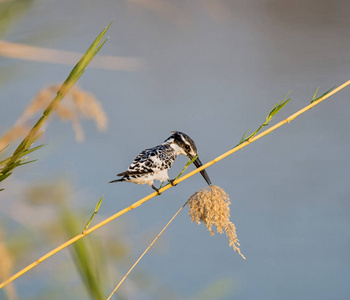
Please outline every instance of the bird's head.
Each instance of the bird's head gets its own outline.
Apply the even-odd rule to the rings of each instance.
[[[167,139],[166,138],[165,143],[169,143],[172,148],[174,149],[177,155],[181,154],[185,155],[191,159],[198,155],[197,150],[197,148],[193,140],[187,135],[181,132],[176,131],[172,131],[172,135]],[[208,184],[211,185],[211,182],[207,173],[206,170],[199,171]],[[198,156],[197,159],[193,162],[197,168],[201,166],[202,166],[202,164]]]

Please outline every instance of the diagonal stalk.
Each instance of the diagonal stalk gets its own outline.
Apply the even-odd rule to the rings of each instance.
[[[282,121],[262,132],[241,143],[230,150],[219,156],[211,161],[183,176],[178,179],[174,180],[174,184],[177,184],[185,180],[212,165],[243,148],[255,141],[261,138],[287,123],[288,123],[315,106],[341,90],[350,84],[350,80],[347,81],[320,98],[306,106]],[[110,222],[129,211],[139,206],[150,199],[158,195],[158,192],[154,192],[111,216],[92,227],[74,237],[57,247],[26,267],[21,270],[0,284],[0,289],[16,279],[50,257],[73,243]],[[159,190],[160,193],[173,187],[169,184]]]
[[[13,153],[12,156],[2,162],[5,166],[0,171],[0,182],[4,180],[9,176],[15,168],[22,164],[25,159],[20,159],[25,155],[39,148],[37,147],[30,149],[33,143],[38,139],[42,132],[40,130],[47,119],[71,88],[84,72],[87,66],[105,43],[107,39],[100,43],[111,24],[109,24],[96,38],[77,64],[74,67],[64,82],[59,89],[55,97],[44,111],[42,115],[27,135]]]
[[[187,200],[185,203],[175,214],[169,221],[156,237],[151,243],[140,256],[128,271],[115,288],[112,292],[107,299],[108,300],[110,300],[113,295],[117,290],[126,278],[138,263],[153,245],[165,230],[180,212],[186,205],[188,202]]]

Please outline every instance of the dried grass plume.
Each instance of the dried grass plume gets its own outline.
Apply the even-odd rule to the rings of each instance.
[[[0,279],[3,280],[7,279],[9,277],[13,270],[14,261],[2,238],[2,232],[0,228]],[[5,291],[8,300],[17,300],[18,298],[16,291],[13,284],[6,286]]]
[[[56,108],[55,113],[61,120],[68,120],[72,122],[72,126],[76,136],[76,141],[82,141],[84,138],[84,133],[80,121],[82,118],[94,120],[99,130],[102,131],[106,129],[107,125],[107,116],[98,100],[91,94],[75,86],[73,86],[64,99]],[[59,85],[51,85],[39,91],[35,98],[29,105],[13,127],[0,138],[0,150],[12,142],[17,139],[24,138],[29,132],[31,127],[29,124],[31,120],[37,113],[41,113],[49,104],[59,89]]]
[[[188,203],[190,209],[189,214],[192,221],[198,223],[203,222],[206,226],[211,235],[214,235],[213,226],[215,225],[218,233],[222,234],[224,229],[229,239],[229,245],[240,254],[243,259],[246,259],[241,252],[239,247],[240,245],[237,237],[235,225],[229,220],[230,214],[230,200],[228,194],[222,189],[216,185],[212,185],[204,188],[194,194],[189,198]]]

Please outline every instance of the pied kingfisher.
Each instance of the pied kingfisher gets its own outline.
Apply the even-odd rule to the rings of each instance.
[[[138,184],[148,184],[159,194],[159,190],[154,185],[153,181],[158,180],[161,182],[169,181],[172,185],[174,180],[170,180],[168,174],[168,170],[173,164],[176,157],[180,154],[185,155],[191,159],[197,155],[197,149],[193,140],[187,135],[181,132],[173,131],[171,136],[168,138],[161,144],[152,148],[143,150],[134,160],[132,164],[128,167],[127,171],[117,174],[117,176],[122,176],[122,178],[115,180],[109,182],[124,182],[122,181],[132,182]],[[211,182],[205,170],[199,172],[210,186]],[[197,168],[203,165],[197,156],[197,159],[193,162]]]

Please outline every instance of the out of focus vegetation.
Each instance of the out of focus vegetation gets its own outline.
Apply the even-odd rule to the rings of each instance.
[[[2,196],[0,226],[0,281],[6,280],[17,270],[37,258],[39,254],[46,252],[71,237],[82,231],[91,212],[90,208],[75,205],[74,187],[66,181],[57,177],[56,181],[40,182],[18,183],[15,177],[5,192],[1,192]],[[26,288],[16,290],[17,280],[0,291],[0,298],[12,300],[21,299],[106,299],[106,292],[123,273],[122,269],[130,265],[132,252],[128,239],[124,234],[123,226],[106,229],[98,236],[89,236],[77,242],[67,251],[56,257],[56,261],[43,263],[24,280]],[[4,183],[17,167],[31,161],[26,160],[32,151],[38,150],[41,146],[31,147],[42,134],[42,127],[51,113],[55,113],[61,120],[68,120],[72,122],[72,126],[78,140],[83,140],[83,130],[79,120],[83,118],[92,118],[100,129],[106,129],[107,119],[102,106],[91,94],[73,86],[91,60],[97,53],[104,42],[100,43],[107,29],[105,28],[72,71],[62,86],[52,85],[41,90],[20,117],[7,132],[0,132],[0,181]],[[118,299],[134,299],[147,291],[157,299],[179,299],[178,295],[142,271],[134,273],[118,295]],[[7,47],[6,36],[33,5],[34,0],[9,0],[0,2],[0,42]],[[206,299],[217,299],[230,293],[233,284],[226,278],[214,283],[205,290]],[[16,63],[0,69],[0,88],[6,83],[16,79],[20,65]],[[204,299],[200,290],[190,299]],[[57,176],[54,171],[47,176],[52,178]],[[32,127],[34,117],[40,120]],[[6,107],[2,106],[2,112],[6,114]],[[22,141],[16,149],[16,145],[22,138]],[[66,94],[65,100],[61,101]]]

